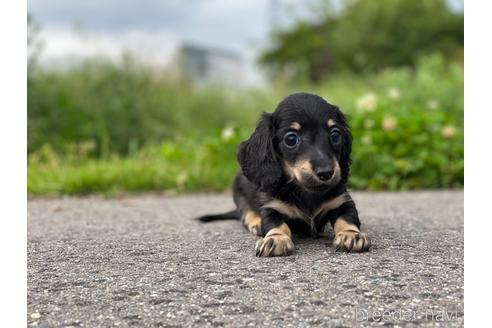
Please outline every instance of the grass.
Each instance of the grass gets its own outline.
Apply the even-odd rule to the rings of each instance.
[[[36,72],[30,75],[28,83],[28,192],[32,195],[48,195],[97,193],[110,194],[150,190],[183,192],[208,190],[219,191],[230,188],[233,176],[239,168],[235,158],[237,144],[248,137],[262,111],[271,111],[284,96],[293,91],[304,90],[319,94],[329,101],[340,106],[347,115],[354,135],[351,188],[370,190],[402,190],[422,188],[461,188],[463,184],[464,155],[463,134],[463,67],[446,62],[439,55],[423,58],[415,71],[404,68],[386,70],[376,74],[363,76],[339,75],[320,85],[279,85],[263,90],[233,90],[214,87],[199,88],[167,79],[145,68],[128,65],[122,68],[100,63],[92,63],[68,72]]]

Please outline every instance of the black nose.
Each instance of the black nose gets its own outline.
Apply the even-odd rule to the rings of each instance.
[[[323,181],[329,180],[333,175],[334,174],[334,170],[331,168],[325,167],[321,167],[314,170],[318,178]]]

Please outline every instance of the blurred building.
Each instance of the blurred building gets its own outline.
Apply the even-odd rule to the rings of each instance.
[[[180,47],[178,54],[178,59],[180,74],[183,79],[200,84],[216,84],[232,86],[239,86],[245,83],[242,73],[242,64],[240,55],[232,51],[217,48],[207,47],[189,44],[185,44]]]

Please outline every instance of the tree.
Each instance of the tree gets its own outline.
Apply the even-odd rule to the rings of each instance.
[[[355,0],[347,2],[342,10],[334,15],[328,10],[319,22],[299,22],[292,29],[275,31],[272,36],[272,47],[261,54],[260,63],[267,67],[274,76],[284,76],[294,79],[306,78],[313,82],[318,82],[333,72],[350,70],[354,72],[375,71],[390,66],[415,65],[420,56],[434,52],[439,52],[447,58],[462,58],[464,40],[463,23],[463,14],[452,12],[443,0]]]

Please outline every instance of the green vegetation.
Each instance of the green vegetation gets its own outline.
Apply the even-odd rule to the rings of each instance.
[[[92,61],[66,72],[48,72],[34,69],[28,78],[28,126],[29,134],[28,151],[32,152],[47,143],[57,151],[68,151],[72,144],[91,140],[95,143],[89,154],[104,157],[112,153],[131,154],[142,145],[182,137],[198,137],[209,134],[211,130],[221,128],[228,122],[242,122],[246,124],[253,124],[255,115],[262,109],[270,109],[274,104],[275,99],[267,99],[267,94],[256,92],[241,93],[212,87],[204,89],[194,88],[191,84],[179,83],[166,78],[166,72],[158,71],[151,67],[145,67],[128,58],[123,68],[103,61]]]
[[[343,2],[344,6],[337,10],[336,1],[323,0],[313,9],[319,18],[312,21],[300,21],[292,28],[275,31],[271,45],[262,55],[260,59],[273,75],[295,81],[305,79],[314,83],[320,83],[332,74],[346,71],[357,72],[374,72],[383,68],[406,66],[415,67],[421,56],[438,53],[447,58],[459,61],[463,60],[464,32],[464,23],[463,14],[451,11],[444,0],[355,0]]]
[[[248,137],[262,111],[272,111],[280,100],[292,91],[303,90],[319,94],[329,101],[340,106],[347,115],[354,135],[353,160],[351,183],[353,188],[370,190],[457,187],[463,187],[463,71],[461,66],[450,62],[438,54],[420,58],[414,68],[393,68],[370,74],[356,75],[349,73],[339,74],[322,84],[297,86],[278,85],[266,90],[227,90],[211,87],[201,88],[164,78],[165,74],[130,62],[121,67],[101,62],[91,62],[82,67],[62,72],[47,72],[37,69],[30,70],[28,82],[28,192],[32,195],[81,194],[95,192],[110,194],[129,191],[166,190],[188,191],[228,189],[238,168],[235,158],[236,144]]]

